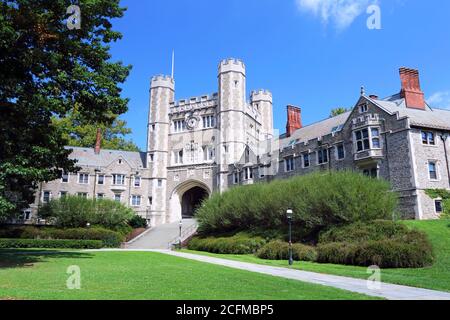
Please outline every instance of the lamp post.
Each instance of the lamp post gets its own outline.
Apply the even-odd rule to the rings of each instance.
[[[179,223],[179,249],[183,248],[182,247],[182,218]]]
[[[292,226],[291,228],[292,223],[293,211],[292,209],[288,209],[286,212],[289,225],[289,265],[291,266],[293,265],[292,248]]]

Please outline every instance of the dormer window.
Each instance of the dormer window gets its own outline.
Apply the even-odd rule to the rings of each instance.
[[[122,159],[119,159],[118,162],[118,164],[122,164]]]
[[[368,106],[367,104],[363,104],[359,106],[359,111],[360,113],[364,113],[368,112]]]
[[[244,171],[245,180],[249,180],[253,179],[253,172],[252,168],[245,168]]]

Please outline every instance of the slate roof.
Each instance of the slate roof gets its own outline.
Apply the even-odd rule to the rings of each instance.
[[[133,152],[117,150],[110,150],[102,149],[98,155],[95,154],[95,150],[92,148],[70,147],[64,147],[67,149],[71,149],[73,150],[69,158],[78,160],[77,165],[81,166],[98,167],[105,167],[109,165],[120,157],[130,164],[131,167],[136,169],[145,167],[146,159],[146,153],[142,152]]]

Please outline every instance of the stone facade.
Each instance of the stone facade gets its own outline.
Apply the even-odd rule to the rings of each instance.
[[[450,131],[450,111],[431,108],[424,102],[417,71],[405,68],[400,69],[402,87],[400,93],[384,99],[366,95],[363,89],[353,109],[343,114],[306,126],[302,125],[300,108],[288,106],[287,134],[277,135],[273,128],[272,94],[266,90],[252,91],[248,101],[246,87],[246,68],[242,60],[228,59],[221,62],[218,69],[218,89],[216,93],[175,101],[175,80],[166,76],[156,76],[151,80],[147,151],[143,153],[114,151],[85,148],[73,148],[72,157],[78,160],[82,171],[70,175],[68,182],[60,180],[42,184],[27,217],[33,219],[40,204],[65,192],[90,197],[104,196],[130,205],[153,226],[176,221],[185,216],[191,216],[202,199],[214,192],[223,192],[233,186],[264,182],[322,170],[353,170],[390,181],[400,198],[400,209],[405,219],[430,219],[439,217],[437,199],[431,199],[424,193],[428,189],[435,188],[450,189],[449,177],[450,139],[446,138]]]

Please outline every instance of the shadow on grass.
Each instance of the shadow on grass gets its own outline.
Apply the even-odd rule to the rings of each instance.
[[[50,257],[54,259],[61,258],[69,258],[73,259],[88,258],[93,258],[93,255],[88,253],[53,250],[45,250],[41,251],[35,250],[24,250],[4,249],[0,249],[0,269],[15,268],[32,267],[34,263],[44,262],[46,257]]]

